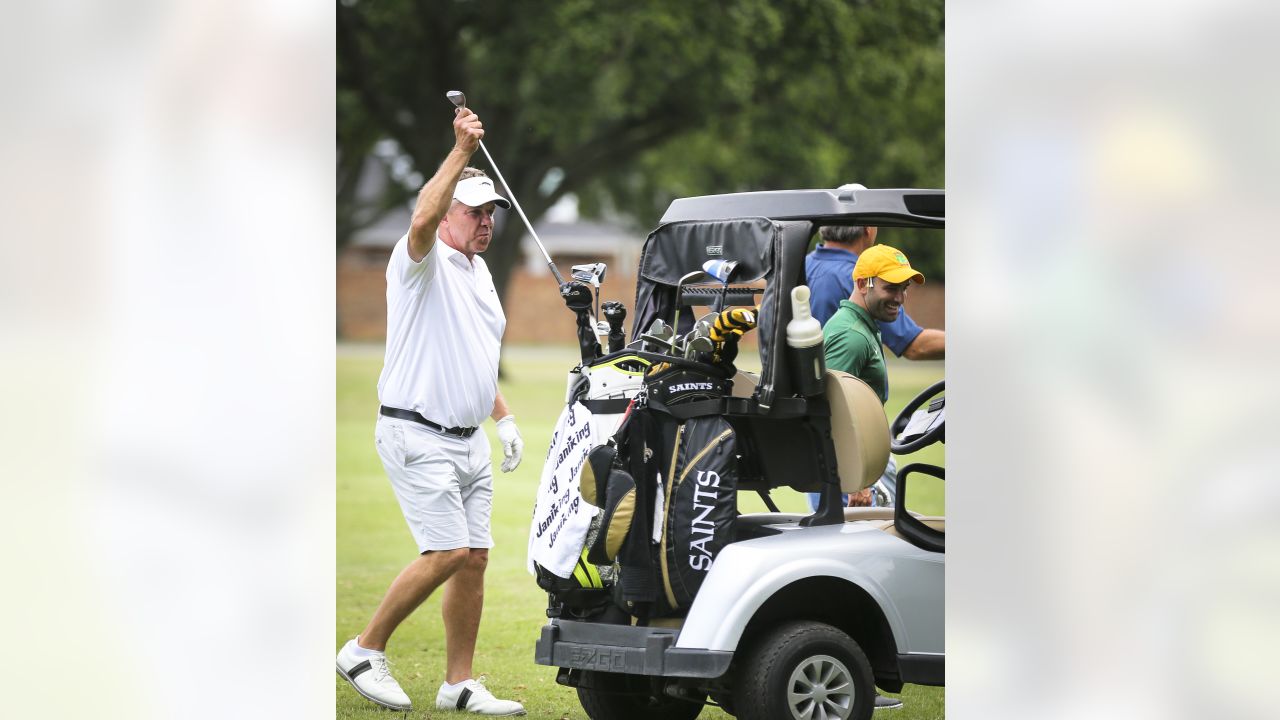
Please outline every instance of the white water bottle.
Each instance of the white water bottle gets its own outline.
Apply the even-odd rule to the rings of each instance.
[[[824,355],[824,338],[821,324],[812,316],[809,304],[810,290],[806,285],[795,286],[791,293],[792,312],[793,316],[786,328],[787,342],[797,393],[807,397],[823,394],[824,389],[825,362]]]

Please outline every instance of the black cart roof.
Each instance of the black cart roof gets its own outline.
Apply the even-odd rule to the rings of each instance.
[[[818,225],[873,225],[891,227],[919,227],[942,228],[945,220],[945,193],[941,190],[901,189],[812,189],[737,193],[684,198],[673,201],[661,220],[661,224],[693,220],[718,220],[748,217],[762,217],[777,221],[806,220]]]

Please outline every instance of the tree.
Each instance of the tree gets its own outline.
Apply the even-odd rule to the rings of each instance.
[[[616,0],[442,1],[349,0],[338,3],[339,247],[356,227],[417,190],[402,183],[390,183],[387,197],[363,208],[352,203],[351,183],[378,165],[360,162],[380,138],[393,139],[417,168],[416,182],[432,174],[452,141],[447,89],[462,89],[485,123],[486,144],[531,221],[566,193],[577,193],[588,216],[610,210],[634,218],[639,230],[650,229],[673,197],[743,190],[833,186],[854,180],[870,186],[942,186],[943,1],[909,0],[882,3],[829,0],[740,0],[712,3],[660,0],[644,3]],[[501,294],[517,261],[521,222],[507,221],[485,257]],[[931,261],[918,250],[911,256],[928,274]]]

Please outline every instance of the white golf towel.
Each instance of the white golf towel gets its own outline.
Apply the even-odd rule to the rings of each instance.
[[[569,578],[581,554],[590,522],[599,509],[582,500],[577,483],[578,473],[590,450],[606,437],[598,434],[590,412],[578,402],[565,407],[558,420],[542,473],[536,497],[529,538],[527,568],[533,575],[535,562],[558,577]]]

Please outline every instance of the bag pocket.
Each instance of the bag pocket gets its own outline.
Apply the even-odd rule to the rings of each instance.
[[[629,532],[636,512],[636,488],[634,480],[630,474],[616,467],[612,467],[609,472],[604,502],[602,506],[600,531],[595,541],[588,550],[587,558],[589,562],[599,565],[611,564],[616,559]]]
[[[659,558],[664,593],[669,612],[683,611],[690,605],[720,551],[732,539],[736,516],[737,463],[735,453],[735,434],[731,425],[719,416],[688,419],[679,429],[664,493],[665,503]]]

